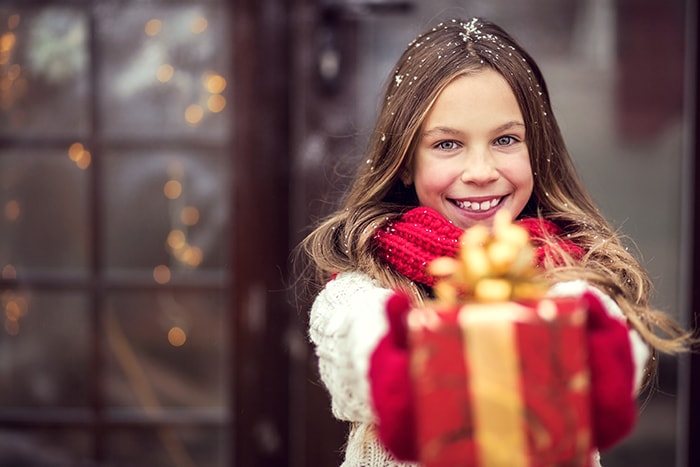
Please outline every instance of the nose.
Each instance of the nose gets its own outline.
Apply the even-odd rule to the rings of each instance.
[[[471,155],[466,159],[461,179],[465,183],[470,184],[483,185],[494,181],[500,176],[496,166],[494,158],[488,151],[480,151]]]

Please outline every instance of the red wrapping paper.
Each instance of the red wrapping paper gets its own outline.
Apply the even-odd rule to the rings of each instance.
[[[417,430],[421,462],[428,467],[450,466],[527,467],[562,466],[589,467],[591,453],[589,379],[585,332],[586,308],[580,300],[568,299],[543,300],[526,304],[510,302],[465,305],[458,309],[423,308],[412,310],[409,319],[412,376],[416,398]]]

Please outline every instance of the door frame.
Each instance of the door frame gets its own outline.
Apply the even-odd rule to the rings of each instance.
[[[290,369],[286,335],[290,320],[294,318],[285,290],[285,281],[288,258],[289,212],[287,204],[290,183],[289,168],[291,157],[289,125],[290,24],[293,2],[244,0],[234,2],[231,11],[234,85],[232,95],[235,110],[231,129],[233,141],[231,211],[233,246],[229,253],[232,266],[230,335],[234,338],[230,358],[233,440],[230,449],[231,465],[272,466],[287,465],[289,453],[289,379]]]
[[[690,96],[686,113],[688,137],[688,142],[686,158],[688,171],[686,194],[685,215],[690,218],[686,222],[686,240],[682,243],[687,253],[682,256],[689,259],[690,263],[685,265],[682,272],[688,277],[683,285],[685,302],[686,324],[694,329],[696,337],[700,337],[698,330],[700,325],[700,286],[700,209],[700,82],[700,53],[697,46],[700,35],[700,9],[697,2],[688,2],[687,49],[686,95]],[[681,357],[679,376],[679,435],[677,449],[677,467],[700,465],[700,423],[700,375],[700,355],[697,351]]]

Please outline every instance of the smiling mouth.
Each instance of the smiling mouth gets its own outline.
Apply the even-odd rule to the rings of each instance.
[[[452,200],[455,205],[461,209],[477,212],[485,211],[493,208],[499,204],[503,198],[499,197],[490,200],[478,201],[468,201]]]

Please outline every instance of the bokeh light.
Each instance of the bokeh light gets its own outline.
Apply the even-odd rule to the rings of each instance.
[[[207,91],[213,94],[218,94],[222,93],[225,89],[227,84],[226,79],[222,76],[216,73],[210,72],[204,74],[203,79],[203,85]]]
[[[186,334],[183,329],[177,326],[173,326],[168,332],[167,338],[169,342],[172,346],[179,347],[185,344],[187,338]]]
[[[170,282],[171,276],[170,268],[165,265],[157,265],[153,270],[153,277],[155,281],[159,284],[166,284]]]
[[[158,19],[150,19],[146,24],[144,29],[146,34],[151,37],[156,35],[161,32],[162,28],[162,22]]]
[[[207,106],[210,111],[214,113],[218,113],[223,111],[226,105],[226,99],[222,96],[218,94],[210,96],[207,102]]]
[[[188,206],[183,208],[180,215],[180,219],[183,224],[187,226],[192,226],[197,224],[199,220],[200,215],[199,211],[196,207],[192,206]]]
[[[190,25],[190,31],[194,34],[200,34],[205,31],[208,27],[208,21],[203,17],[196,17]]]
[[[176,180],[170,180],[165,183],[163,191],[165,195],[168,199],[176,199],[180,197],[182,193],[182,186],[180,182]]]
[[[159,66],[159,67],[156,73],[157,80],[163,83],[167,82],[171,80],[174,74],[174,67],[168,64],[163,64]]]
[[[188,106],[185,112],[185,118],[186,122],[190,125],[195,126],[199,124],[203,118],[204,112],[201,106],[197,104],[193,104]]]

